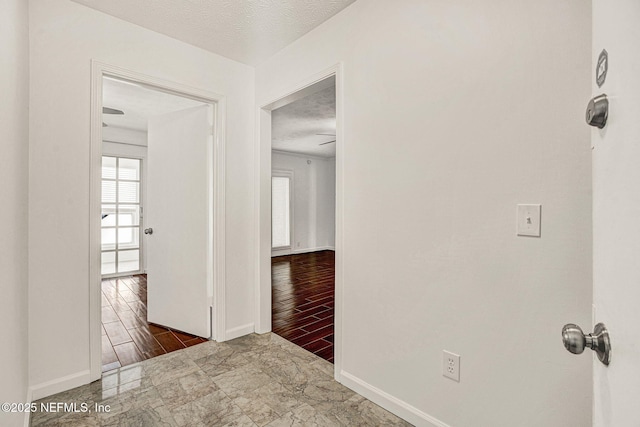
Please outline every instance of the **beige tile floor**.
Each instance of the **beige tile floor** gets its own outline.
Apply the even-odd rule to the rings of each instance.
[[[35,403],[75,403],[79,409],[84,402],[92,412],[37,412],[32,414],[31,426],[274,426],[409,426],[409,424],[333,380],[333,365],[274,334],[252,335],[222,343],[208,342],[118,369],[103,375],[102,380],[40,400]],[[109,405],[109,412],[93,412],[96,404]]]

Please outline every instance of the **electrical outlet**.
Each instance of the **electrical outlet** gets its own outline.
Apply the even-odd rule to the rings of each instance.
[[[460,381],[460,356],[456,354],[443,350],[443,376],[444,376],[458,382]]]

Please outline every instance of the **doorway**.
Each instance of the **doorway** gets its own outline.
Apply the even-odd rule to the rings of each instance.
[[[223,316],[223,304],[216,296],[223,284],[217,271],[224,258],[219,252],[216,257],[212,247],[223,248],[223,236],[215,232],[224,226],[224,204],[219,202],[224,182],[222,131],[218,125],[224,102],[220,96],[115,68],[104,64],[93,63],[94,101],[92,108],[92,212],[99,212],[98,220],[92,218],[91,271],[95,281],[91,288],[91,378],[98,379],[101,373],[206,341],[217,334],[212,313]]]
[[[200,164],[201,173],[182,172],[173,167],[175,149],[164,145],[179,145],[182,151],[190,144],[185,140],[198,139],[194,145],[206,145],[210,123],[206,116],[210,106],[199,101],[159,91],[146,86],[109,77],[103,77],[103,132],[101,182],[101,219],[102,371],[104,372],[204,342],[210,335],[208,329],[196,326],[193,330],[183,317],[173,319],[165,301],[175,299],[172,288],[177,287],[176,270],[189,281],[200,281],[201,290],[190,290],[197,295],[206,293],[206,261],[189,265],[182,260],[178,260],[176,252],[185,251],[184,246],[197,245],[198,241],[189,241],[176,251],[174,247],[181,245],[174,236],[171,243],[159,241],[153,235],[152,225],[161,229],[174,222],[176,215],[163,199],[177,199],[184,192],[178,188],[171,192],[171,183],[159,182],[166,174],[193,187],[200,187],[201,195],[208,190],[206,183],[188,182],[195,175],[201,182],[206,174],[206,164]],[[178,221],[198,220],[201,227],[206,227],[206,215],[185,217],[178,211]],[[204,128],[202,137],[188,129],[184,129],[183,116],[187,116],[189,125]],[[195,156],[206,151],[206,147],[196,147]],[[192,270],[199,270],[199,274],[189,276]],[[197,203],[192,203],[190,209],[198,209]],[[177,225],[184,234],[186,226]],[[150,249],[148,258],[143,244]],[[190,167],[197,168],[199,163],[195,161]],[[160,233],[168,236],[171,229]]]
[[[272,238],[271,270],[272,286],[272,327],[274,333],[330,362],[334,362],[335,244],[335,225],[336,89],[334,84],[273,110],[271,114],[272,134],[271,220]]]
[[[339,372],[340,361],[341,287],[342,231],[340,221],[342,214],[342,126],[341,69],[339,64],[310,78],[308,82],[263,105],[260,109],[259,165],[261,172],[258,185],[259,228],[257,238],[259,242],[256,331],[265,332],[269,330],[334,363],[334,372]],[[282,136],[277,121],[291,113],[291,137]],[[331,98],[332,114],[328,117],[318,113],[318,99]],[[316,122],[311,125],[295,114],[296,109],[301,116],[316,116]],[[278,224],[287,208],[285,200],[289,200],[288,220]],[[290,195],[273,193],[288,188]],[[330,226],[319,225],[330,217]],[[278,235],[283,230],[290,235]]]

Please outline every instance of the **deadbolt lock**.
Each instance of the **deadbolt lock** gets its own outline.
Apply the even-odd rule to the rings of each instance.
[[[591,126],[596,127],[600,129],[604,128],[607,122],[608,116],[608,109],[609,103],[606,94],[601,94],[591,99],[588,104],[586,111],[586,122]]]

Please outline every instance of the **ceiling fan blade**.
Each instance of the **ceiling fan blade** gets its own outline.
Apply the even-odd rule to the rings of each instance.
[[[336,140],[332,140],[334,141],[331,141],[319,144],[320,145],[324,145],[336,142]]]
[[[121,110],[115,109],[107,107],[103,107],[103,114],[111,114],[122,115],[125,113]]]

